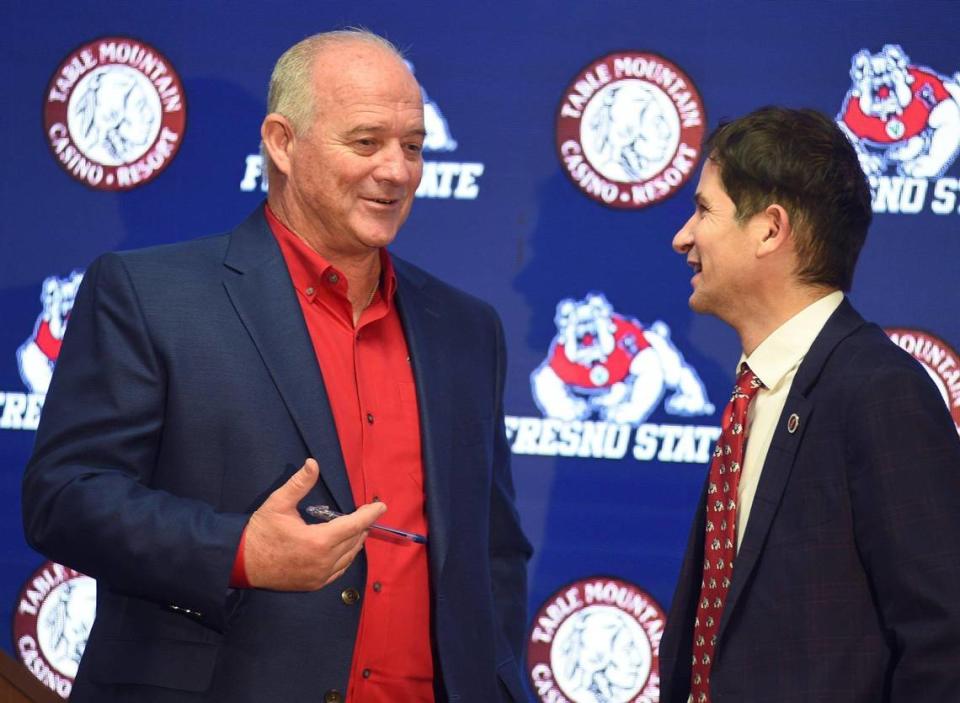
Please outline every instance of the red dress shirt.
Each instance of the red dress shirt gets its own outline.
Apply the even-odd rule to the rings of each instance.
[[[354,499],[357,506],[379,499],[389,506],[382,523],[427,536],[418,408],[406,342],[395,303],[396,278],[389,255],[381,249],[381,283],[369,306],[362,313],[355,328],[346,277],[283,225],[267,206],[266,215],[289,270],[323,376]],[[370,531],[366,540],[367,578],[346,700],[358,703],[433,703],[433,661],[430,637],[430,597],[426,546]],[[238,555],[238,567],[242,570],[242,542]]]

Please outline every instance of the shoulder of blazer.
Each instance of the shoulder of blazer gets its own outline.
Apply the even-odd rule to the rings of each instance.
[[[839,359],[834,355],[842,349],[841,355],[845,356],[849,348],[845,348],[844,342],[852,337],[869,325],[845,297],[840,305],[829,318],[809,349],[799,367],[791,389],[791,394],[806,396],[811,388],[815,385],[829,363]]]
[[[391,258],[397,275],[399,287],[403,290],[415,290],[439,304],[458,312],[475,315],[480,313],[485,317],[497,317],[496,313],[490,304],[448,283],[395,255],[391,253]]]
[[[102,254],[88,268],[88,274],[98,268],[104,276],[129,276],[131,281],[145,283],[149,281],[154,285],[172,288],[178,281],[212,279],[222,270],[224,258],[229,246],[230,236],[227,232],[183,241],[130,250],[124,250]]]
[[[878,325],[864,320],[846,299],[826,324],[806,355],[798,370],[791,393],[806,396],[821,377],[828,375],[833,380],[855,385],[872,376],[881,368],[895,368],[909,374],[925,374],[919,364],[893,342]]]

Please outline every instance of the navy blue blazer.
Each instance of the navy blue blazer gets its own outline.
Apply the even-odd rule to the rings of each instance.
[[[74,703],[125,701],[318,701],[329,691],[345,692],[361,607],[340,596],[349,587],[364,593],[366,567],[363,552],[336,582],[316,592],[298,594],[227,588],[240,535],[251,512],[310,456],[319,460],[321,479],[302,504],[327,503],[347,512],[355,509],[324,384],[288,271],[261,209],[230,234],[100,258],[89,267],[76,301],[22,486],[26,538],[37,550],[98,579],[98,611],[71,698]],[[429,561],[438,701],[523,701],[519,665],[525,624],[526,564],[531,549],[519,526],[503,424],[504,344],[500,322],[492,308],[395,257],[397,300],[413,366],[419,404],[427,512],[430,528]]]
[[[922,367],[844,301],[817,337],[798,370],[771,443],[737,559],[719,633],[711,680],[712,703],[834,703],[956,703],[960,698],[960,440],[940,394]],[[660,650],[662,702],[686,703],[689,690],[693,624],[702,574],[705,500],[700,500]],[[795,414],[800,422],[794,433],[789,430],[788,419]]]

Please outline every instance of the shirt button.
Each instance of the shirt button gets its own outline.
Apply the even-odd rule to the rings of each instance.
[[[373,591],[378,593],[382,590],[382,586],[381,582],[377,581],[375,581],[372,586],[373,590]]]
[[[335,273],[331,273],[328,277],[328,281],[332,284],[336,284],[339,280],[339,276]]]
[[[362,673],[362,677],[366,679],[370,677],[371,673],[371,669],[363,669]]]
[[[350,587],[342,591],[341,596],[342,602],[347,605],[353,605],[360,600],[360,593],[354,588]]]
[[[316,290],[312,287],[307,287],[305,290],[305,294],[309,296],[312,296]]]
[[[366,419],[369,424],[373,424],[374,422],[374,415],[371,413],[367,413]]]
[[[324,703],[343,703],[344,699],[343,695],[337,690],[331,689],[326,692],[323,699]]]

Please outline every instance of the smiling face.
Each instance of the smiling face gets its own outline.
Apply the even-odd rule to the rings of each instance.
[[[278,204],[290,226],[322,254],[329,257],[365,255],[391,243],[407,217],[422,174],[422,146],[425,135],[421,91],[411,73],[399,59],[382,48],[363,41],[346,41],[324,48],[315,57],[312,76],[314,98],[312,118],[299,135],[291,131],[282,159],[270,154],[282,176]]]
[[[756,276],[755,228],[764,226],[758,215],[742,224],[736,220],[736,206],[723,188],[719,166],[709,158],[704,164],[695,196],[695,209],[693,214],[675,236],[672,245],[675,251],[685,256],[694,273],[691,283],[694,289],[688,301],[692,309],[701,313],[712,314],[729,323],[734,324],[749,298]]]

